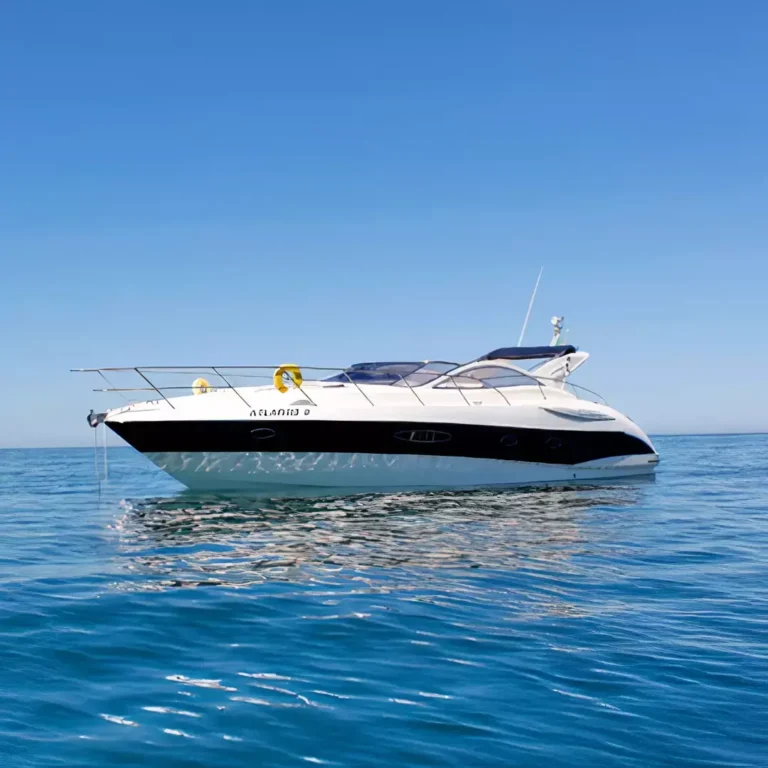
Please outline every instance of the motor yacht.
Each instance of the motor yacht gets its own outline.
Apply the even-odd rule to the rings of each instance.
[[[288,364],[277,366],[148,367],[79,369],[99,374],[110,386],[97,390],[152,397],[88,416],[90,426],[103,424],[190,490],[249,492],[286,496],[349,492],[463,488],[592,482],[652,474],[660,458],[643,429],[591,392],[568,381],[590,355],[558,341],[558,333],[549,346],[499,348],[468,362],[426,361],[362,362],[338,370]],[[143,386],[117,387],[109,380],[119,373],[136,375]],[[160,384],[160,377],[189,376],[184,386]]]

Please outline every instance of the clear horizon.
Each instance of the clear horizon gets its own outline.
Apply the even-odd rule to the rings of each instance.
[[[117,403],[91,392],[95,381],[69,368],[114,365],[255,364],[282,361],[339,366],[366,359],[470,359],[495,347],[515,344],[540,265],[545,269],[525,341],[548,344],[551,315],[566,315],[567,340],[593,355],[573,380],[597,391],[651,435],[768,432],[764,392],[768,363],[761,353],[768,268],[768,104],[762,96],[768,63],[768,5],[747,0],[734,12],[721,2],[646,3],[641,9],[604,2],[519,6],[493,1],[476,8],[454,2],[272,5],[139,0],[128,8],[105,4],[9,4],[0,27],[0,66],[13,75],[0,82],[5,117],[0,124],[0,328],[0,364],[6,393],[0,404],[0,447],[88,447],[93,439],[85,414]]]

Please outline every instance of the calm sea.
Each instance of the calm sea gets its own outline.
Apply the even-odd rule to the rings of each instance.
[[[0,451],[0,766],[350,766],[768,766],[768,436],[659,437],[662,462],[656,481],[612,486],[520,491],[373,495],[306,501],[259,502],[189,495],[130,449],[111,449],[107,484],[96,485],[92,450]]]

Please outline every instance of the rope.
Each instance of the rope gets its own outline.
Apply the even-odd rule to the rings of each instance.
[[[107,441],[108,436],[106,426],[102,422],[103,428],[103,458],[102,462],[103,472],[103,476],[100,470],[98,459],[98,454],[99,444],[98,440],[99,424],[94,429],[94,473],[100,490],[102,482],[106,483],[108,479],[108,454],[107,450],[108,446]]]
[[[103,442],[104,444],[103,466],[104,468],[104,482],[106,483],[108,479],[108,451],[107,453],[108,430],[106,424],[102,423],[104,438]]]

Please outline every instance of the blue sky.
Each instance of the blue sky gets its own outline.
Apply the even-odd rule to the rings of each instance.
[[[93,365],[301,363],[339,365],[363,359],[468,358],[516,342],[538,266],[546,268],[526,341],[547,343],[551,314],[565,314],[571,341],[594,355],[574,380],[597,390],[651,432],[768,431],[765,325],[768,239],[768,5],[762,2],[417,2],[82,2],[22,2],[3,2],[0,43],[0,358],[5,394],[0,400],[0,446],[90,444],[86,412],[109,404],[89,390],[98,384],[67,369]]]

